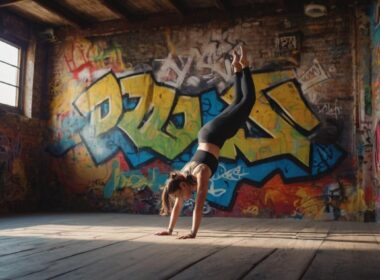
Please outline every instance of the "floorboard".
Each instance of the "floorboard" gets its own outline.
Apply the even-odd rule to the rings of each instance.
[[[41,214],[21,215],[0,218],[0,279],[173,279],[177,280],[188,279],[279,279],[284,280],[301,279],[306,280],[327,279],[380,279],[380,224],[370,223],[310,221],[306,220],[282,219],[226,218],[204,217],[197,239],[181,240],[176,238],[189,232],[192,222],[190,217],[184,217],[179,220],[173,236],[156,236],[155,233],[167,227],[169,218],[151,215],[133,215],[117,213],[95,213]]]
[[[331,230],[326,238],[325,238],[316,255],[302,279],[307,280],[326,279],[337,280],[341,279],[347,280],[362,279],[371,280],[380,279],[380,271],[379,267],[380,261],[380,246],[370,228],[373,227],[373,224],[345,222],[336,222],[331,224]]]

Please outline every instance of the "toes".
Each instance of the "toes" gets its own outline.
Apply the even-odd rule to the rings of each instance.
[[[238,53],[237,53],[235,49],[233,52],[233,60],[238,60],[240,57]]]
[[[240,46],[241,58],[242,59],[247,59],[247,54],[246,50],[244,46]]]

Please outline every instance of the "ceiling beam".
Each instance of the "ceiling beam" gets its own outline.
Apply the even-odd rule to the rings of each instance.
[[[220,9],[224,11],[228,11],[231,12],[232,7],[231,2],[230,0],[215,0],[215,6]]]
[[[188,9],[186,7],[184,3],[179,0],[170,0],[168,1],[179,15],[184,16],[188,13]]]
[[[121,1],[117,0],[101,0],[102,5],[106,7],[114,13],[118,15],[120,17],[126,20],[132,20],[130,21],[137,20],[137,15],[130,11]]]
[[[83,16],[79,16],[72,10],[56,1],[52,0],[32,0],[36,3],[42,7],[55,14],[65,20],[71,25],[75,27],[83,28],[89,25],[88,21],[83,19]]]
[[[101,24],[95,25],[90,28],[81,30],[81,36],[102,36],[110,34],[121,34],[127,32],[127,30],[132,30],[144,28],[159,27],[168,27],[189,25],[196,24],[203,24],[207,25],[211,22],[218,22],[218,24],[224,28],[231,26],[231,18],[251,18],[256,15],[264,16],[267,15],[273,15],[273,6],[268,6],[260,11],[251,5],[249,6],[241,6],[234,7],[230,17],[226,17],[226,12],[215,8],[212,9],[208,8],[204,8],[191,10],[184,16],[179,19],[178,15],[174,13],[154,14],[149,16],[143,21],[137,21],[131,22],[120,20],[114,20],[102,22]],[[62,29],[58,35],[58,37],[64,37],[73,32],[69,29]]]
[[[21,2],[25,2],[29,0],[0,0],[0,8],[10,6]]]

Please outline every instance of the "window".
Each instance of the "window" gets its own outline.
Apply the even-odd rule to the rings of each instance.
[[[0,104],[4,104],[9,106],[18,107],[18,103],[20,87],[20,78],[21,56],[21,48],[14,45],[6,42],[0,39]]]

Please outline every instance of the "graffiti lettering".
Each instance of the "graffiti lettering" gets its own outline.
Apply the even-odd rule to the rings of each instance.
[[[313,64],[308,70],[304,72],[302,76],[299,77],[299,81],[300,81],[302,85],[302,89],[305,90],[319,83],[328,79],[329,78],[328,76],[317,59],[314,59]]]
[[[318,113],[324,115],[333,117],[336,119],[338,119],[341,114],[342,114],[343,110],[342,106],[341,106],[337,104],[337,100],[335,100],[335,102],[333,104],[329,103],[318,104]]]
[[[176,100],[175,90],[164,86],[157,85],[150,74],[145,74],[122,78],[121,81],[123,95],[129,94],[129,97],[139,98],[139,102],[133,111],[125,112],[117,126],[133,141],[137,148],[144,148],[148,147],[172,160],[196,139],[197,132],[202,125],[198,119],[200,112],[200,107],[199,100],[186,96],[182,96]],[[182,113],[184,122],[180,127],[176,127],[171,118],[171,117]]]
[[[113,42],[104,41],[94,44],[89,41],[83,39],[78,41],[71,41],[67,42],[67,47],[64,56],[65,63],[69,71],[73,74],[73,78],[85,81],[92,81],[94,72],[98,69],[111,69],[115,72],[120,72],[126,69],[126,66],[123,61],[121,48],[119,47]]]
[[[159,59],[155,61],[163,63],[157,77],[158,80],[167,83],[167,84],[175,87],[180,88],[185,80],[193,61],[193,57],[188,57],[178,56],[178,62],[176,62],[172,54],[169,54],[168,59]]]
[[[215,182],[218,180],[229,180],[238,181],[246,175],[248,175],[248,173],[244,173],[242,167],[240,166],[235,167],[237,168],[230,169],[228,170],[221,164],[217,174],[216,174],[212,177],[210,181],[210,185],[208,193],[213,196],[218,197],[223,195],[226,191],[226,190],[222,188],[218,189],[215,188]]]
[[[112,73],[109,73],[101,78],[101,81],[95,83],[83,93],[74,101],[74,105],[79,112],[84,116],[91,115],[90,124],[93,129],[92,136],[96,137],[108,131],[115,126],[122,112],[122,103],[118,81]],[[103,107],[106,107],[108,112],[104,115],[102,112]]]
[[[95,82],[74,100],[73,105],[85,121],[84,125],[67,134],[73,139],[78,132],[97,166],[105,162],[121,150],[129,164],[134,168],[155,158],[158,153],[163,159],[173,161],[173,167],[180,169],[191,156],[196,143],[197,134],[202,125],[217,116],[232,99],[233,89],[229,88],[221,98],[214,90],[194,96],[180,94],[173,88],[157,83],[150,72],[117,78],[111,71]],[[255,129],[251,130],[246,127],[239,130],[237,134],[226,142],[221,152],[221,163],[217,172],[211,181],[208,200],[213,206],[230,207],[237,187],[243,178],[248,181],[260,186],[277,172],[281,172],[285,181],[290,181],[296,178],[311,178],[329,171],[344,157],[345,153],[335,145],[312,145],[307,137],[319,126],[319,120],[309,108],[292,70],[253,73],[256,91],[256,102],[248,120]],[[133,174],[114,174],[104,188],[107,198],[116,189],[128,184],[131,179],[136,180]],[[55,151],[60,151],[55,155],[61,155],[68,150],[74,148],[80,141],[67,145],[67,139],[61,138],[58,143],[54,143]],[[138,185],[150,183],[146,181],[139,181]],[[225,163],[234,159],[234,165]]]
[[[187,55],[179,55],[175,56],[171,52],[166,59],[155,59],[153,63],[153,68],[157,69],[156,76],[157,80],[171,86],[179,88],[185,93],[192,94],[195,86],[197,90],[215,85],[221,93],[231,81],[232,74],[231,63],[229,54],[237,45],[245,43],[237,39],[229,38],[230,34],[226,32],[219,34],[211,34],[212,39],[201,43],[199,47],[191,48]],[[198,75],[192,75],[191,71],[198,71]]]
[[[228,158],[236,158],[237,152],[236,147],[241,150],[250,162],[258,161],[278,155],[283,154],[289,154],[293,156],[306,166],[309,166],[309,159],[310,143],[308,139],[297,130],[303,131],[306,135],[317,127],[319,122],[312,112],[307,106],[301,95],[300,89],[293,80],[281,83],[263,93],[262,88],[267,88],[267,85],[259,82],[266,79],[263,74],[253,75],[255,82],[257,100],[253,108],[251,115],[251,119],[272,138],[248,138],[244,136],[244,129],[240,130],[235,137],[226,142],[226,148],[222,150],[222,156]],[[232,90],[230,90],[225,98],[227,100],[231,100],[232,96]],[[292,148],[294,143],[297,143],[297,149]],[[277,107],[277,111],[274,107]]]

